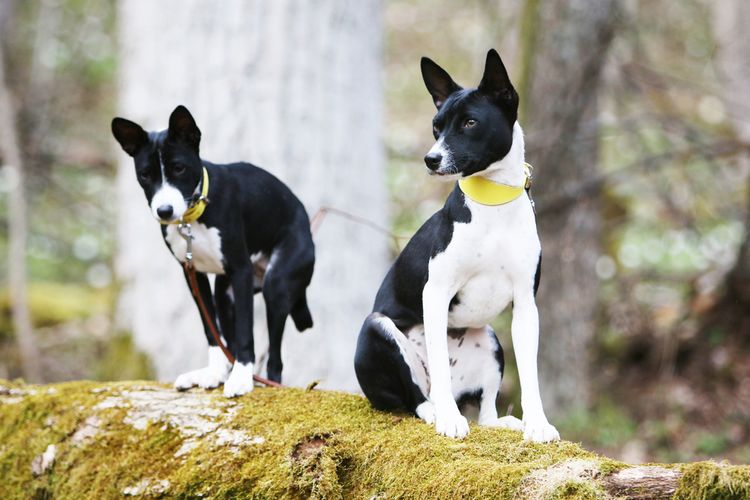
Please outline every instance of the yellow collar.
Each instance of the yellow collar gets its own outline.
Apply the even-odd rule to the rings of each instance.
[[[506,204],[518,198],[530,187],[532,178],[531,171],[532,168],[530,164],[524,162],[524,168],[525,180],[522,186],[512,186],[495,182],[480,176],[473,176],[461,179],[458,182],[461,190],[465,196],[478,203],[483,205],[494,206]]]
[[[200,195],[197,199],[193,198],[187,209],[184,213],[181,219],[168,222],[162,222],[162,224],[185,224],[194,222],[200,218],[204,211],[209,200],[208,200],[207,196],[209,189],[209,178],[207,169],[203,166],[203,171],[202,186]]]

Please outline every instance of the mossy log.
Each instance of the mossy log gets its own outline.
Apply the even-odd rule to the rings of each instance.
[[[258,388],[244,397],[228,400],[218,391],[175,392],[171,387],[149,382],[107,383],[78,382],[39,386],[0,381],[0,498],[107,498],[123,496],[167,497],[350,498],[750,498],[750,467],[710,463],[631,466],[593,454],[570,442],[539,444],[524,441],[519,432],[472,427],[470,435],[462,441],[437,436],[432,428],[411,416],[375,412],[364,398],[354,395],[316,390]]]

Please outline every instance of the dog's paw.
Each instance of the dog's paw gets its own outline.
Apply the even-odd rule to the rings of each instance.
[[[227,373],[212,366],[208,366],[204,368],[191,371],[178,376],[174,384],[175,389],[180,390],[186,390],[196,386],[205,389],[209,389],[216,388],[227,379]]]
[[[523,422],[519,419],[513,416],[506,416],[499,418],[495,417],[495,418],[484,420],[479,420],[478,425],[483,426],[497,428],[502,428],[517,431],[524,431],[524,426]]]
[[[230,398],[243,395],[252,391],[254,387],[253,374],[253,363],[244,364],[236,361],[229,377],[224,384],[224,396]]]
[[[546,419],[536,419],[532,420],[524,421],[524,439],[540,443],[545,442],[555,441],[560,439],[559,433],[555,427],[548,423]]]
[[[433,404],[429,401],[425,401],[416,407],[415,411],[416,415],[426,423],[430,425],[434,424],[435,420],[435,408]]]
[[[442,408],[436,405],[435,408],[435,428],[438,433],[453,438],[464,438],[469,432],[468,420],[460,413],[454,401],[452,406],[448,405]]]

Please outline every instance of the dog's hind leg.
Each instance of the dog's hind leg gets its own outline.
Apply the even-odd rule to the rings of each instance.
[[[312,326],[312,318],[306,304],[305,292],[312,276],[314,257],[313,248],[302,245],[297,239],[291,238],[280,243],[272,252],[266,272],[262,291],[266,306],[266,312],[269,340],[269,354],[267,368],[268,378],[280,383],[283,366],[281,356],[281,345],[287,316],[291,315],[299,331]]]
[[[281,374],[283,367],[281,356],[281,345],[285,324],[290,311],[290,307],[287,295],[283,290],[278,290],[284,286],[271,284],[267,274],[266,281],[263,291],[266,307],[266,313],[269,341],[269,354],[267,366],[267,374],[269,379],[276,382],[281,382]]]
[[[487,326],[482,328],[470,328],[449,336],[449,352],[451,367],[452,386],[455,398],[459,400],[466,395],[478,395],[479,407],[478,424],[483,426],[509,428],[515,430],[523,430],[523,423],[515,417],[509,416],[498,418],[496,403],[500,390],[504,368],[504,354],[501,346],[494,332],[491,327]]]
[[[372,313],[366,318],[359,335],[355,358],[355,373],[363,391],[373,406],[380,410],[406,410],[414,413],[428,423],[434,423],[434,409],[427,399],[429,380],[428,372],[425,363],[409,340],[396,326],[391,319],[379,313]]]

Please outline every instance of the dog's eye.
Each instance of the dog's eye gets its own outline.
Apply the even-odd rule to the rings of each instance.
[[[478,122],[474,119],[468,119],[464,121],[463,127],[465,128],[469,128],[474,127],[477,123]]]
[[[175,175],[181,175],[185,170],[185,166],[181,164],[174,164],[172,168],[173,171]]]
[[[137,173],[138,180],[145,183],[150,181],[150,175],[148,171],[144,170]]]
[[[433,134],[436,139],[437,139],[440,133],[439,128],[437,126],[433,126]]]

